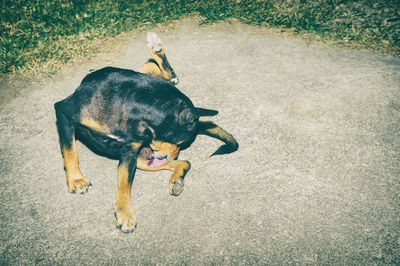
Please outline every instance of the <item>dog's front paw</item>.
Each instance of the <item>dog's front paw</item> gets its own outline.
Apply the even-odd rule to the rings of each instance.
[[[116,210],[115,214],[116,220],[116,227],[120,229],[121,231],[125,233],[129,233],[133,232],[136,228],[137,224],[137,219],[135,213],[135,211],[131,208],[133,207],[124,207]]]
[[[89,180],[82,176],[83,177],[72,179],[70,179],[68,183],[68,192],[73,193],[78,193],[83,194],[88,191],[89,186],[91,186],[91,184],[89,181]]]
[[[183,179],[181,178],[174,180],[170,185],[169,190],[170,188],[170,194],[176,196],[178,196],[183,191],[184,187]]]

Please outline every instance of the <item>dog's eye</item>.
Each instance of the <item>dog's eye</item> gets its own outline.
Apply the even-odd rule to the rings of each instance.
[[[196,125],[196,121],[194,118],[192,121],[191,119],[187,125],[186,123],[186,128],[189,130],[193,130]]]

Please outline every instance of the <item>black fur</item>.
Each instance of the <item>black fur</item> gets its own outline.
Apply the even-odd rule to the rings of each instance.
[[[77,137],[99,154],[120,159],[129,151],[128,144],[133,142],[147,145],[153,140],[158,140],[175,144],[181,141],[186,148],[195,139],[199,117],[217,115],[217,111],[199,108],[195,108],[190,99],[169,82],[130,70],[107,67],[88,74],[82,81],[74,94],[55,104],[60,143],[68,148],[71,144],[71,132],[75,129]],[[95,131],[80,124],[81,117],[88,116],[108,128],[112,137]]]

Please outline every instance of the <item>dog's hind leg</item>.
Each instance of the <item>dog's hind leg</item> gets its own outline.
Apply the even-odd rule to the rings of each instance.
[[[153,57],[150,59],[141,67],[140,72],[154,76],[154,77],[163,79],[169,81],[175,85],[178,84],[179,80],[173,69],[169,63],[165,54],[165,50],[162,45],[161,41],[155,33],[148,32],[147,37],[147,46],[151,56]]]
[[[211,156],[231,153],[237,150],[239,146],[237,142],[233,136],[229,133],[217,125],[210,121],[199,121],[198,132],[198,134],[206,135],[211,137],[216,138],[224,142],[225,144],[219,147]]]
[[[71,118],[66,115],[65,104],[62,102],[57,102],[55,106],[57,121],[56,123],[59,135],[59,140],[62,153],[64,161],[64,168],[66,173],[66,177],[68,189],[70,193],[83,193],[87,192],[88,188],[91,184],[82,174],[79,165],[78,153],[75,140],[75,125]]]
[[[157,78],[163,79],[163,77],[160,69],[156,61],[152,59],[150,59],[141,67],[140,72],[146,74],[150,75]]]

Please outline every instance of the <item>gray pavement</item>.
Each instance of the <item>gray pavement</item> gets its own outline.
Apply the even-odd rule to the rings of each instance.
[[[1,83],[0,127],[1,215],[0,264],[74,265],[199,264],[395,264],[400,262],[400,155],[400,58],[310,44],[288,37],[276,36],[255,27],[221,24],[200,27],[188,20],[171,29],[156,30],[166,46],[168,59],[180,78],[179,88],[198,106],[217,109],[221,112],[212,120],[234,135],[240,144],[239,150],[233,154],[208,158],[221,142],[201,135],[192,146],[181,153],[180,158],[192,161],[192,168],[186,178],[184,191],[178,198],[168,194],[169,172],[137,172],[134,182],[132,202],[137,212],[139,222],[137,230],[131,234],[123,234],[115,228],[113,212],[117,187],[116,172],[117,162],[94,154],[78,142],[81,169],[94,185],[86,195],[68,194],[58,142],[53,104],[73,92],[89,69],[110,65],[138,70],[147,57],[145,33],[131,33],[113,52],[75,67],[73,72],[64,70],[44,82],[26,82],[14,81]]]

